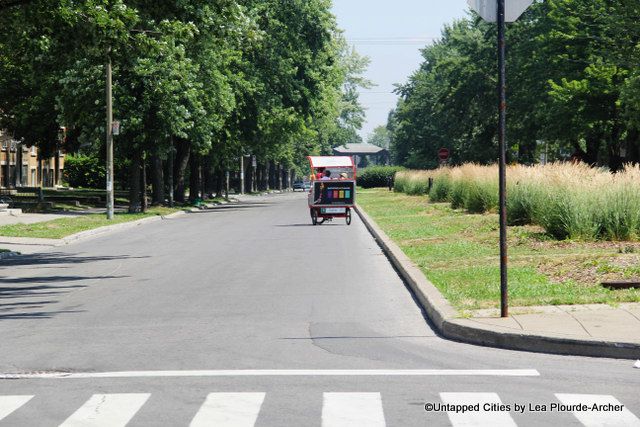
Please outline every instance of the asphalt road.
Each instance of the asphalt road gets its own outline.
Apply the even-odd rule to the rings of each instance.
[[[0,426],[115,425],[145,426],[216,425],[302,426],[561,425],[640,425],[640,371],[629,361],[551,355],[486,348],[443,340],[434,333],[414,299],[357,217],[349,227],[342,221],[311,227],[305,196],[301,193],[257,198],[253,202],[152,223],[37,254],[0,261]],[[624,411],[597,412],[550,408],[562,402],[566,404],[623,403]],[[461,413],[440,404],[501,402],[508,409]]]

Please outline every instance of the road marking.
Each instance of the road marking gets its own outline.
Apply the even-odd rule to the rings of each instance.
[[[640,427],[640,420],[632,413],[627,409],[623,407],[622,411],[608,410],[596,411],[586,410],[572,411],[573,415],[586,427],[597,427],[617,426]],[[564,405],[586,405],[589,407],[596,405],[622,405],[617,399],[610,395],[571,394],[554,394]]]
[[[60,427],[124,427],[145,403],[151,394],[144,393],[132,393],[128,394],[95,394],[68,418]]]
[[[238,376],[512,376],[516,377],[539,376],[539,372],[534,369],[477,370],[425,369],[419,370],[181,370],[159,371],[127,371],[105,372],[80,372],[76,373],[60,372],[12,373],[0,373],[0,379],[84,379],[107,378],[173,377],[215,377]]]
[[[354,426],[371,427],[384,427],[386,426],[380,393],[324,393],[323,398],[322,421],[322,427],[350,427]]]
[[[13,412],[22,406],[35,396],[32,395],[6,395],[4,396],[0,396],[0,421],[6,417]]]
[[[253,427],[257,419],[260,409],[265,397],[265,393],[210,393],[201,407],[191,422],[189,427],[204,427],[208,426],[225,427]]]
[[[496,410],[487,411],[483,407],[486,403],[498,405],[502,403],[499,397],[496,393],[440,393],[441,398],[444,403],[454,405],[480,405],[480,411],[470,410],[466,412],[457,411],[446,411],[451,422],[454,427],[473,427],[477,426],[508,427],[516,427],[516,423],[508,412],[503,412]]]

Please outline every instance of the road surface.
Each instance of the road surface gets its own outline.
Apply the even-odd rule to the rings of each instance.
[[[183,425],[284,426],[567,425],[640,425],[640,371],[629,361],[551,355],[486,348],[443,340],[434,333],[414,299],[357,217],[348,228],[342,220],[320,226],[311,226],[304,193],[257,198],[251,203],[195,213],[130,229],[37,254],[2,261],[0,275],[0,426],[178,426]],[[584,410],[576,404],[598,405],[609,412]],[[463,403],[485,411],[462,412]]]

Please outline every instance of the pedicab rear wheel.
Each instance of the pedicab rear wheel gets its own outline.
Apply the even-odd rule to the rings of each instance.
[[[317,209],[313,208],[311,208],[310,210],[311,220],[312,218],[312,223],[314,226],[318,224],[318,214]]]
[[[346,208],[346,212],[345,216],[346,224],[349,225],[351,224],[352,216],[351,217],[351,212],[350,208]]]

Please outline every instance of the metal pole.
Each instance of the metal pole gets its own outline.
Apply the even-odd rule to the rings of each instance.
[[[245,191],[245,185],[244,164],[244,154],[241,153],[240,158],[240,194],[243,195]]]
[[[107,219],[113,219],[114,213],[114,196],[113,173],[113,143],[112,124],[113,120],[112,111],[112,71],[110,51],[110,46],[107,50],[106,81],[106,103],[107,109],[106,144],[106,155],[107,165],[106,169],[107,215]]]
[[[168,195],[168,201],[170,207],[174,207],[174,161],[175,155],[174,142],[172,137],[170,143],[170,148],[167,161],[168,163],[167,167]]]
[[[508,317],[508,292],[507,269],[507,243],[506,198],[506,73],[505,58],[506,54],[505,43],[505,32],[506,28],[505,19],[505,0],[498,0],[498,57],[499,79],[499,128],[498,137],[500,157],[499,164],[499,210],[500,232],[500,275],[501,305],[501,317]]]

